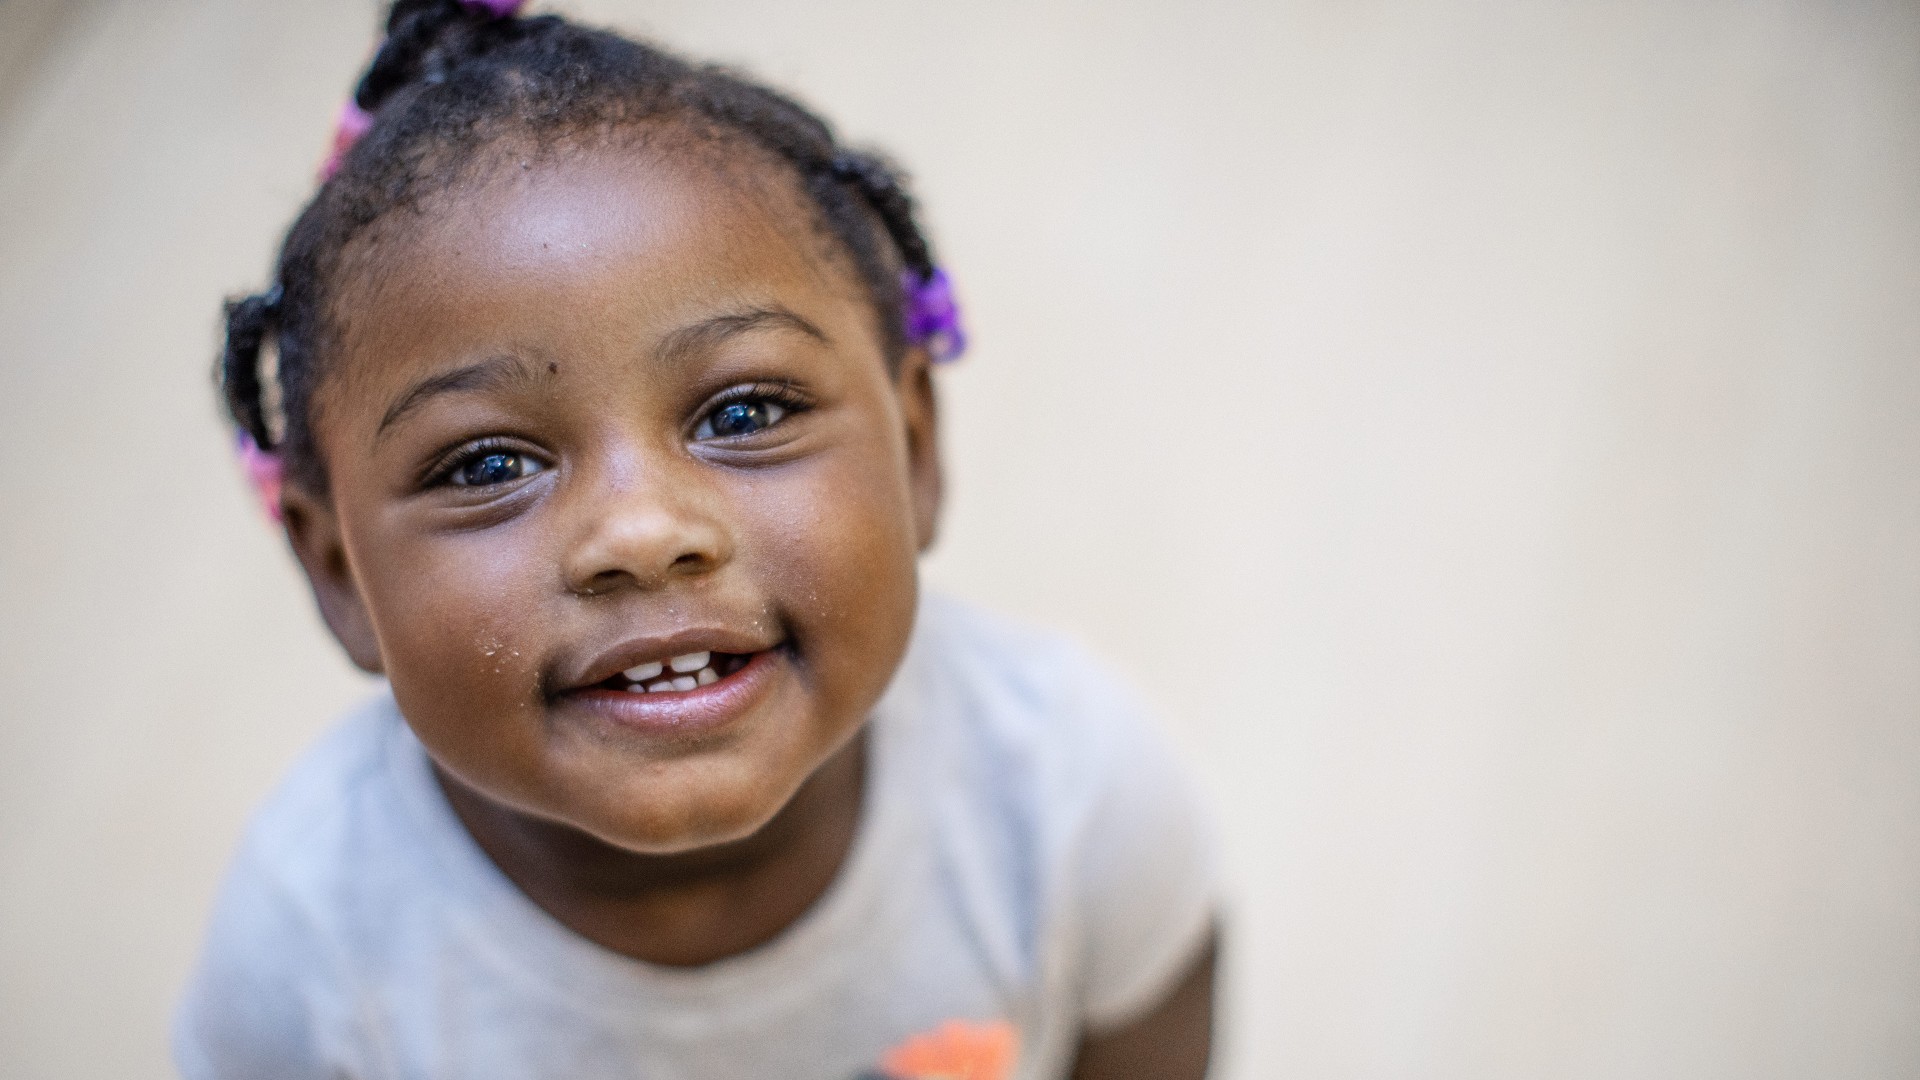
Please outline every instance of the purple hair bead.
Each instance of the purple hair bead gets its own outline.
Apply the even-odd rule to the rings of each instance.
[[[949,277],[944,270],[936,267],[923,280],[910,270],[902,272],[904,331],[910,344],[927,348],[934,362],[947,362],[958,358],[966,348],[967,340]]]

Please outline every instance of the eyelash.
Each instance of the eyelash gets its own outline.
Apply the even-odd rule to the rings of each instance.
[[[787,414],[771,428],[812,407],[812,400],[793,384],[784,382],[766,382],[735,387],[710,400],[695,418],[695,428],[708,421],[720,410],[731,404],[756,401],[769,402],[780,406]]]
[[[470,443],[463,444],[435,460],[424,473],[420,486],[424,488],[449,486],[453,474],[464,465],[497,453],[517,454],[535,458],[539,455],[528,454],[521,445],[513,441],[497,437],[489,437]]]

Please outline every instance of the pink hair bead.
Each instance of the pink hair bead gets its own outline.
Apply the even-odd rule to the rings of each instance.
[[[374,116],[362,108],[350,97],[343,104],[338,116],[330,150],[320,169],[319,177],[322,182],[330,179],[338,170],[349,150],[372,127]],[[525,0],[460,0],[465,7],[482,12],[496,19],[508,18],[516,14],[524,5]]]
[[[243,432],[238,436],[236,452],[248,481],[253,488],[266,514],[277,523],[282,521],[281,494],[284,481],[284,466],[279,455],[262,449],[249,434]]]

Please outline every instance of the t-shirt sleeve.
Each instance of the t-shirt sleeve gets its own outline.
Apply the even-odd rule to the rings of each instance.
[[[1083,1019],[1087,1029],[1100,1033],[1144,1016],[1163,1001],[1198,957],[1213,928],[1219,902],[1217,859],[1210,820],[1166,740],[1133,700],[1110,690],[1094,697],[1088,721],[1094,735],[1092,797],[1079,836],[1074,866],[1080,914]]]
[[[341,1067],[339,1040],[329,1036],[329,1014],[339,1001],[339,962],[309,919],[304,918],[293,899],[243,855],[229,872],[216,904],[199,964],[174,1017],[173,1046],[176,1065],[185,1080],[235,1080],[270,1076],[290,1080],[335,1078],[360,1072]]]

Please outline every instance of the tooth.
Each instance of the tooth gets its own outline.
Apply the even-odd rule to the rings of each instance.
[[[658,661],[641,664],[625,670],[622,674],[628,679],[635,682],[644,682],[660,674],[664,666]]]
[[[693,689],[699,684],[695,677],[687,675],[681,675],[672,680],[672,688],[679,691],[684,691]]]
[[[662,692],[674,689],[670,680],[662,679],[646,686],[647,692]]]
[[[673,657],[669,662],[672,670],[678,673],[694,672],[708,665],[711,654],[705,651]]]
[[[697,676],[698,685],[705,686],[718,681],[719,677],[710,666],[700,670]]]

